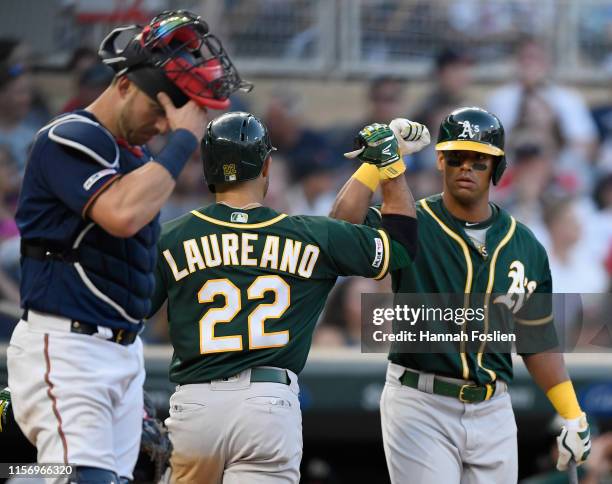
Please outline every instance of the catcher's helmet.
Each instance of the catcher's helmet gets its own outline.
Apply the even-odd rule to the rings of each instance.
[[[435,150],[440,151],[467,150],[489,154],[497,157],[497,162],[493,172],[492,180],[494,185],[498,183],[506,167],[506,162],[504,148],[504,129],[500,121],[496,116],[481,108],[475,107],[464,107],[451,112],[441,123]]]
[[[237,89],[250,90],[253,85],[242,80],[219,40],[209,32],[208,25],[198,16],[184,10],[164,11],[143,28],[137,25],[115,28],[102,42],[99,49],[99,54],[105,64],[111,66],[118,75],[124,74],[154,100],[159,92],[166,92],[176,106],[180,107],[192,99],[201,106],[216,109],[225,109],[230,106],[229,97]],[[134,31],[134,35],[123,50],[117,50],[115,43],[118,37],[126,31]]]
[[[275,148],[272,146],[267,129],[260,119],[247,112],[230,112],[222,115],[209,123],[201,143],[201,153],[204,169],[204,176],[211,191],[215,192],[214,185],[218,183],[229,183],[245,181],[257,178],[261,174],[264,162]]]

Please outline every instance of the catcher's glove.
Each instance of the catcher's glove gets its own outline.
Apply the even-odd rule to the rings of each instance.
[[[7,417],[11,403],[11,396],[10,389],[7,387],[0,391],[0,433],[5,429]]]
[[[171,442],[168,437],[167,431],[160,420],[156,418],[156,412],[155,407],[149,395],[144,393],[144,411],[140,452],[138,460],[134,470],[134,482],[139,483],[150,482],[155,483],[159,482],[169,465],[169,460],[172,450]]]

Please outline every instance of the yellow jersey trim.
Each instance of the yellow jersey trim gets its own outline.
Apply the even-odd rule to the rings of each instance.
[[[383,243],[384,256],[382,268],[378,275],[373,279],[378,280],[384,278],[387,273],[390,257],[390,245],[389,240],[387,235],[384,231],[379,229],[378,232],[380,233]]]
[[[530,326],[537,326],[546,324],[552,321],[553,319],[553,314],[550,314],[550,315],[543,318],[538,319],[534,320],[528,320],[517,318],[514,320],[520,324]]]
[[[253,229],[266,227],[274,224],[287,217],[287,214],[281,214],[274,218],[264,222],[249,224],[233,223],[220,220],[210,217],[199,212],[195,210],[192,210],[191,213],[195,216],[201,219],[214,224],[217,225],[233,228],[244,229]]]
[[[493,288],[495,276],[495,269],[498,256],[502,248],[508,244],[515,232],[516,226],[516,220],[511,215],[511,222],[510,227],[507,233],[497,246],[493,253],[489,269],[489,276],[485,296],[485,304],[487,317],[485,319],[484,330],[487,335],[489,327],[488,309],[491,295]],[[497,376],[495,372],[483,366],[482,361],[485,345],[486,347],[486,341],[484,341],[481,346],[477,358],[478,366],[487,372],[491,377],[493,382],[496,380]]]
[[[467,304],[468,295],[471,291],[473,276],[473,267],[469,251],[468,245],[462,237],[447,226],[442,221],[433,211],[428,205],[426,200],[422,199],[420,202],[422,206],[431,217],[435,220],[445,233],[458,243],[461,248],[465,258],[466,264],[466,279],[464,288],[465,302]],[[462,371],[463,379],[469,380],[469,368],[465,351],[461,351],[460,356],[462,364]],[[462,330],[465,331],[465,324]],[[461,346],[465,346],[462,341]]]

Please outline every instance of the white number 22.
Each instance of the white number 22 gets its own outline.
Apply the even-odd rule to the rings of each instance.
[[[222,352],[239,351],[243,349],[242,335],[214,336],[215,324],[231,322],[241,310],[242,306],[240,289],[227,279],[214,279],[206,282],[198,292],[198,302],[202,304],[212,303],[216,296],[221,295],[226,299],[223,307],[209,309],[200,320],[200,353],[205,354]],[[274,275],[258,276],[247,290],[247,298],[251,300],[262,299],[266,292],[274,292],[275,298],[273,302],[260,304],[248,315],[248,349],[258,349],[285,346],[289,340],[289,331],[266,332],[264,326],[267,319],[276,319],[281,317],[290,305],[290,287],[281,277]]]

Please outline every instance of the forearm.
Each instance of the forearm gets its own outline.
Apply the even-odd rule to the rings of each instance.
[[[367,186],[363,183],[355,178],[351,177],[342,188],[338,194],[329,216],[336,219],[344,220],[356,224],[360,224],[365,220],[368,208],[370,206],[372,198],[374,192]]]
[[[154,218],[169,197],[175,185],[175,181],[187,161],[197,146],[197,140],[193,134],[182,129],[173,132],[169,142],[156,159],[149,162],[115,181],[96,198],[86,215],[112,235],[119,237],[131,237]]]
[[[153,219],[167,200],[174,189],[175,181],[166,169],[160,164],[153,162],[149,162],[118,180],[110,187],[108,195],[112,197],[111,202],[116,213],[123,214],[123,219],[128,221],[133,231],[137,231]]]
[[[573,386],[565,367],[562,353],[540,353],[538,354],[530,355],[523,358],[526,366],[534,381],[546,394],[557,412],[565,419],[577,419],[582,413]]]
[[[381,210],[381,215],[390,214],[402,215],[416,218],[416,211],[414,199],[406,181],[405,176],[401,175],[397,177],[387,180],[382,180],[381,184],[383,199]]]
[[[554,386],[569,379],[566,369],[562,353],[552,353],[544,352],[523,357],[523,361],[534,381],[545,393]]]

